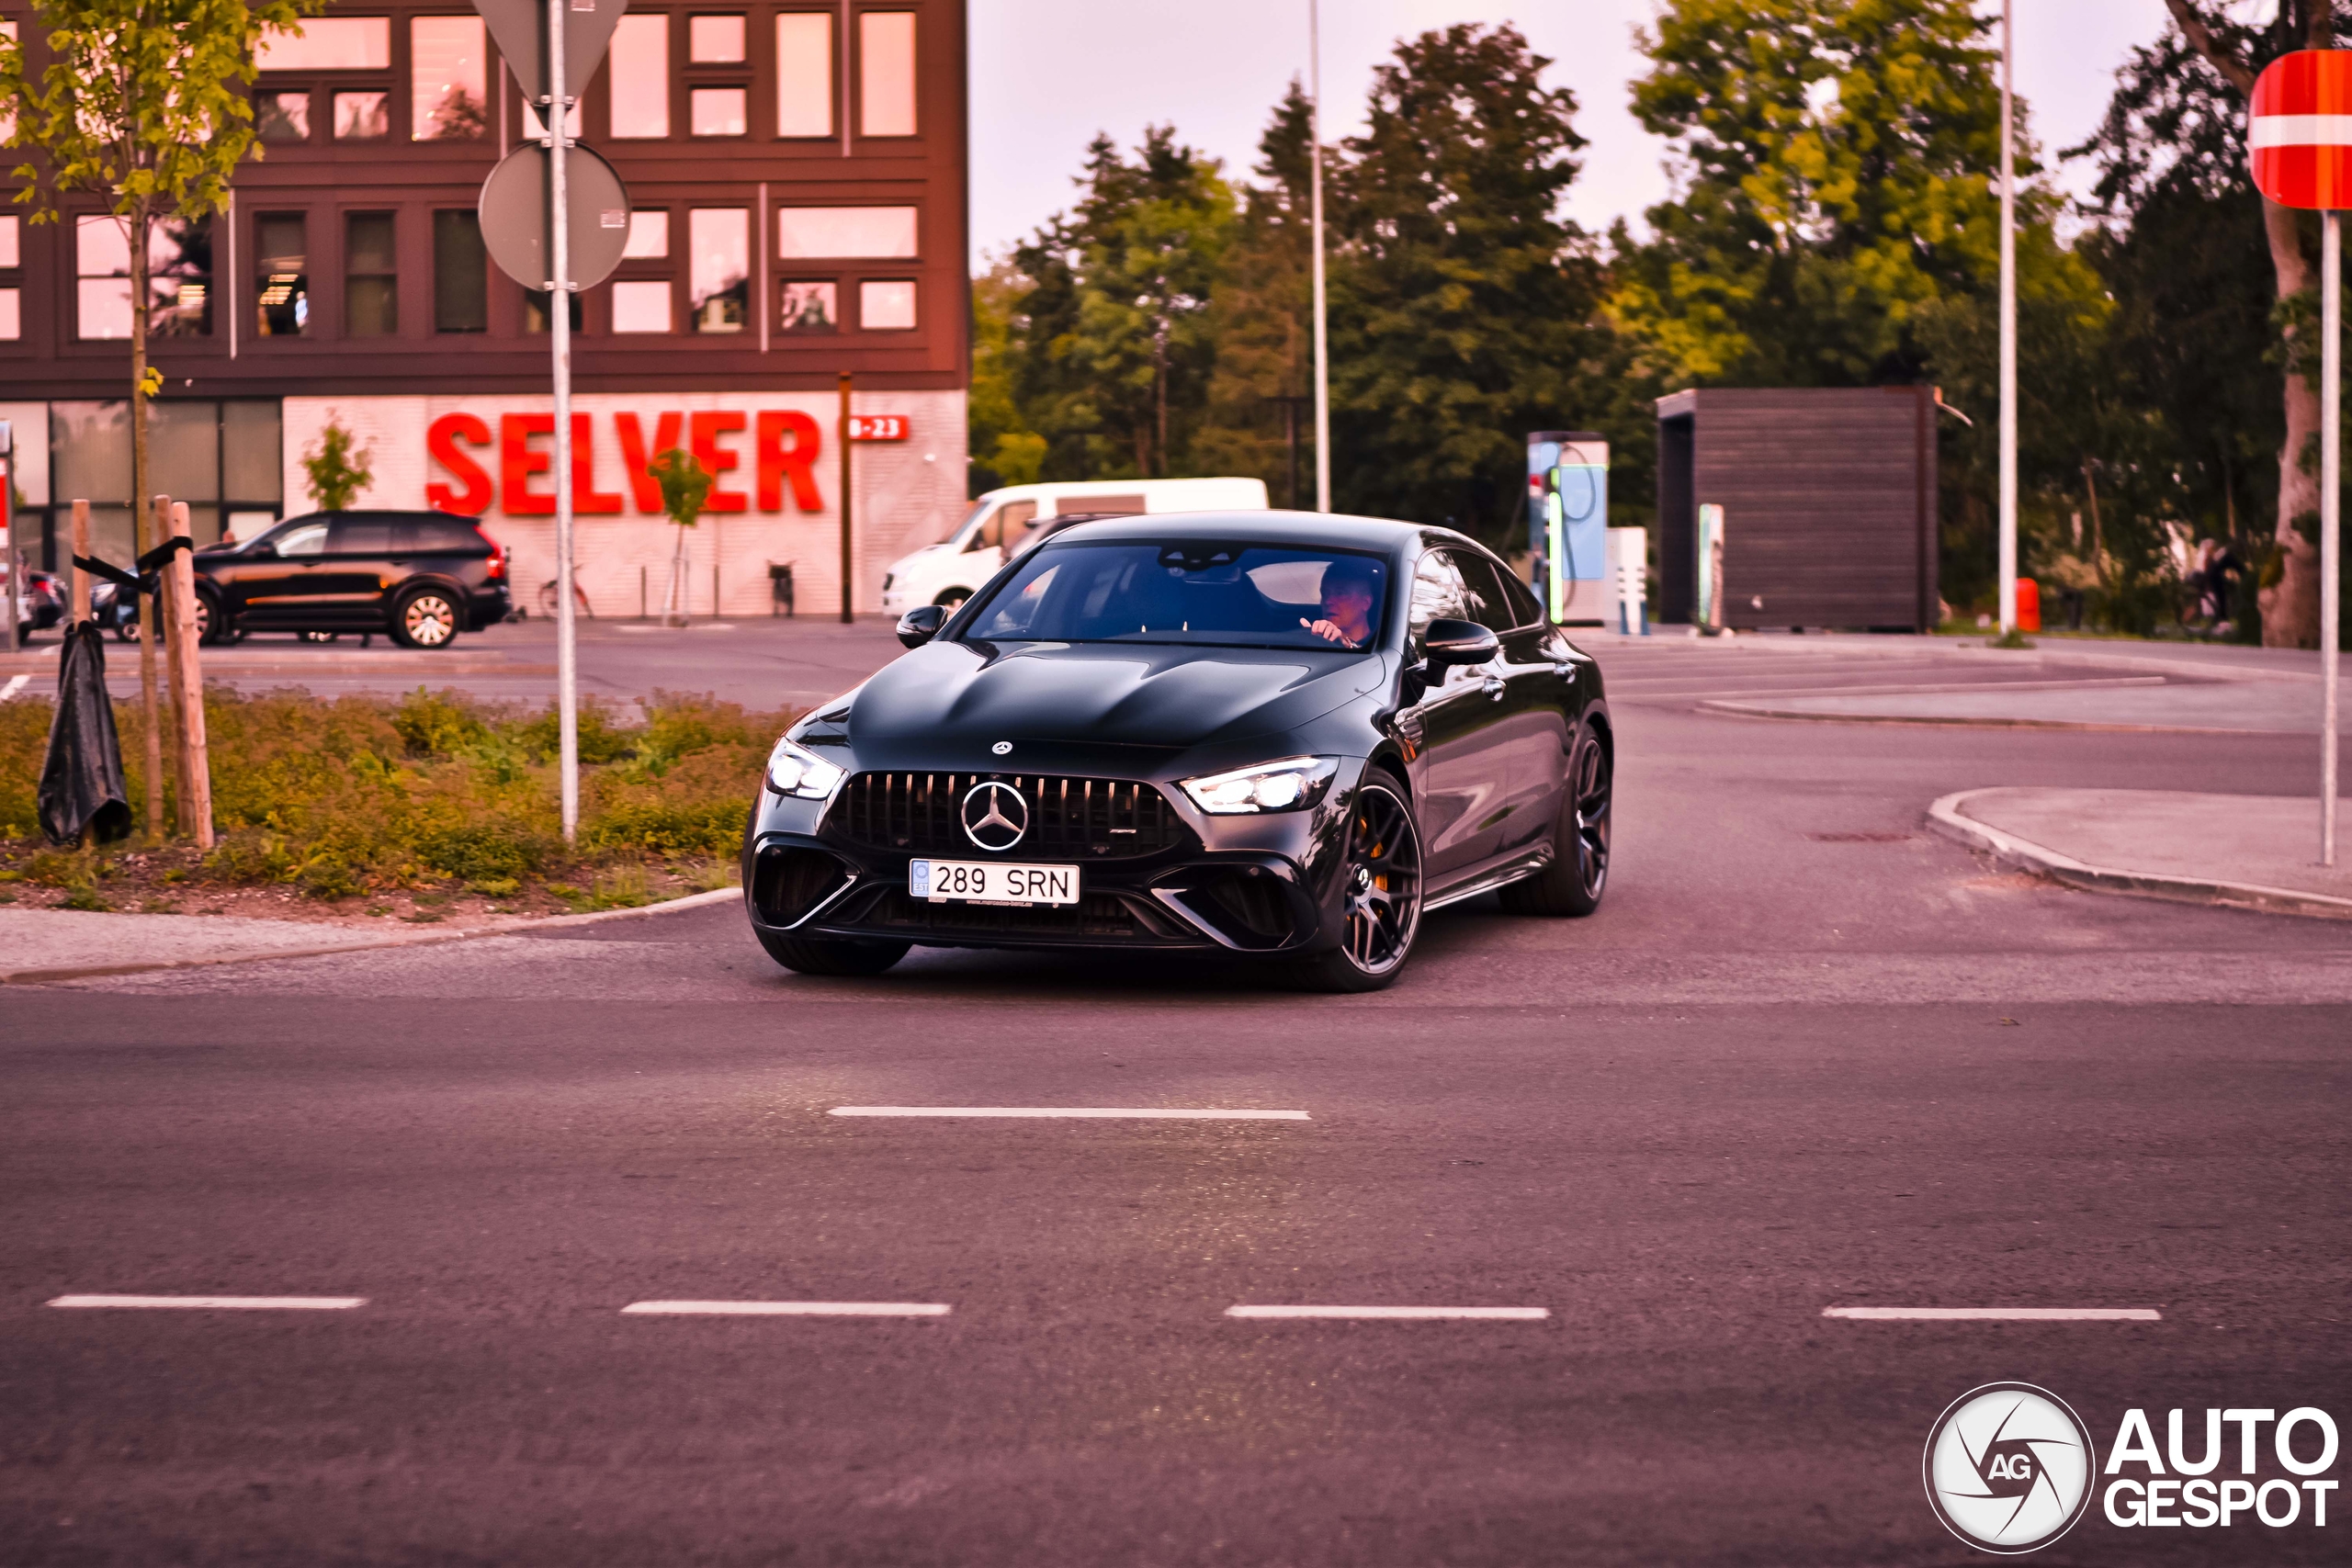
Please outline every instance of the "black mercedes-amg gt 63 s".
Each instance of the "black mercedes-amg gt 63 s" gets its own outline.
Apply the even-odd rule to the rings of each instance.
[[[1613,736],[1598,667],[1547,620],[1534,594],[1487,550],[1452,531],[1384,521],[1281,513],[1175,514],[1080,525],[1011,563],[958,610],[916,607],[898,626],[910,653],[792,727],[773,750],[742,849],[746,903],[756,937],[780,964],[809,975],[875,975],[916,945],[1210,953],[1282,964],[1313,988],[1358,992],[1386,986],[1408,960],[1424,912],[1495,889],[1513,913],[1586,915],[1600,904],[1609,870]]]

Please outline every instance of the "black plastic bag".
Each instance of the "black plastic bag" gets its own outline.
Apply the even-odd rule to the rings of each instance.
[[[133,815],[128,800],[119,739],[105,679],[103,637],[96,622],[85,621],[69,630],[62,653],[58,693],[38,795],[39,814],[43,830],[53,844],[65,845],[78,840],[86,828],[99,842],[121,840],[132,831]]]

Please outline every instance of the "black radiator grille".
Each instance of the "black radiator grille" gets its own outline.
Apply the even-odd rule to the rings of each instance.
[[[967,856],[981,852],[963,832],[960,814],[965,796],[976,785],[991,778],[1016,787],[1030,806],[1030,826],[1022,840],[1002,853],[1024,859],[1110,860],[1152,855],[1187,843],[1188,830],[1159,792],[1149,784],[1099,778],[956,773],[861,773],[848,782],[835,805],[831,824],[861,846],[917,854]]]

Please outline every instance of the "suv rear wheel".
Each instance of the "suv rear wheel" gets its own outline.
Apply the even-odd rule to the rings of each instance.
[[[443,588],[429,585],[410,590],[397,601],[390,634],[405,647],[428,649],[444,648],[455,640],[463,620],[454,596]]]

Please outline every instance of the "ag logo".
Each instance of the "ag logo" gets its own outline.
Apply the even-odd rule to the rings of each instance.
[[[982,850],[998,853],[1014,847],[1025,834],[1029,822],[1029,804],[1015,787],[999,781],[986,781],[973,787],[963,799],[960,817],[967,839]]]
[[[2095,1456],[2087,1429],[2066,1404],[2043,1389],[2019,1382],[1987,1384],[1961,1396],[1936,1422],[1928,1439],[1922,1469],[1928,1498],[1939,1520],[1965,1543],[1992,1553],[2018,1555],[2047,1546],[2066,1533],[2085,1513],[2090,1498]]]

